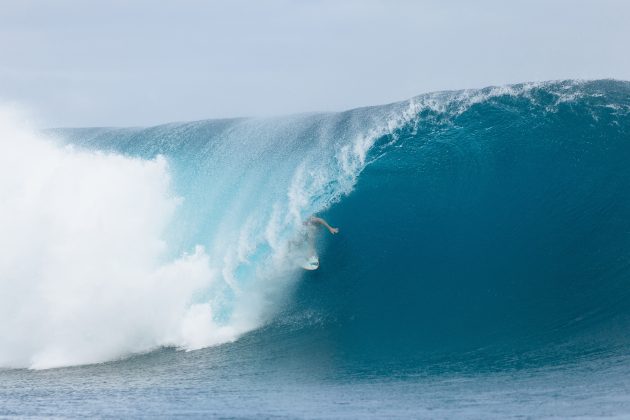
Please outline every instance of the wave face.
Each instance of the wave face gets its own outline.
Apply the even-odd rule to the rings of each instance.
[[[627,352],[630,312],[630,86],[629,82],[599,81],[543,83],[418,96],[418,117],[398,130],[396,144],[372,149],[376,160],[364,170],[353,193],[326,215],[343,229],[343,237],[329,241],[320,273],[322,284],[304,282],[294,310],[304,314],[309,308],[331,326],[325,336],[341,354],[416,366],[419,358],[454,363],[513,366],[577,360],[584,357]]]
[[[630,83],[612,81],[580,82],[567,81],[423,95],[401,103],[328,114],[312,114],[270,119],[215,120],[126,129],[59,129],[40,134],[16,125],[12,117],[3,118],[2,196],[3,249],[11,250],[0,258],[0,366],[41,368],[106,361],[167,345],[190,350],[236,340],[241,334],[269,325],[255,333],[264,340],[299,340],[306,352],[316,335],[344,356],[409,360],[428,355],[493,353],[493,357],[540,351],[558,343],[556,354],[597,354],[627,348],[625,337],[630,316],[630,171]],[[321,269],[306,274],[297,266],[294,245],[303,230],[302,221],[315,212],[341,228],[338,237],[319,237]]]

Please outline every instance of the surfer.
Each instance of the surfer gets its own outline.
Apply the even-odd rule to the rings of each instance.
[[[331,226],[328,222],[321,218],[314,216],[310,216],[303,224],[305,228],[303,231],[303,244],[307,245],[306,251],[308,256],[305,261],[300,265],[307,270],[316,270],[319,266],[319,258],[316,251],[315,242],[316,230],[318,226],[324,226],[330,233],[334,235],[338,233],[339,229]]]
[[[330,233],[334,235],[338,233],[339,229],[331,226],[326,220],[312,215],[307,220],[303,221],[303,228],[298,236],[293,240],[289,242],[289,249],[297,252],[299,263],[305,270],[316,270],[319,266],[319,258],[316,251],[315,240],[318,226],[324,226]]]

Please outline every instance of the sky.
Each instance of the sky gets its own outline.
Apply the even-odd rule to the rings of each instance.
[[[150,125],[174,121],[247,116],[265,116],[317,111],[336,111],[403,100],[422,93],[541,80],[610,78],[630,80],[630,0],[479,0],[475,1],[349,0],[261,0],[257,1],[145,0],[0,0],[0,103],[26,108],[41,127]]]

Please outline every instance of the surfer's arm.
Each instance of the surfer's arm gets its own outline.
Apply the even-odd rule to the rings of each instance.
[[[317,217],[311,217],[310,219],[311,223],[315,223],[320,224],[324,226],[328,229],[331,234],[335,234],[338,233],[339,229],[337,228],[331,227],[324,219]]]

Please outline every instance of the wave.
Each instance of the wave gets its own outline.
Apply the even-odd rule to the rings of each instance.
[[[288,320],[295,320],[301,334],[311,334],[314,319],[346,353],[415,354],[433,349],[474,348],[509,342],[547,343],[547,338],[614,330],[608,344],[626,324],[628,312],[626,282],[630,200],[628,182],[630,83],[614,81],[564,81],[428,94],[398,103],[343,112],[264,119],[209,120],[144,128],[94,128],[49,130],[42,134],[19,125],[10,111],[0,110],[2,146],[0,191],[6,204],[0,212],[4,244],[0,267],[0,366],[39,368],[102,362],[166,346],[191,350],[233,341],[243,334],[267,324],[288,332]],[[329,241],[320,237],[321,269],[305,274],[295,263],[291,244],[303,229],[302,221],[312,214],[321,214],[342,229],[340,235]]]
[[[563,363],[590,355],[599,357],[627,352],[630,321],[630,180],[630,83],[613,81],[580,82],[570,81],[528,84],[466,92],[440,93],[418,97],[432,106],[421,106],[417,118],[398,131],[396,144],[373,150],[376,160],[364,170],[352,194],[325,214],[342,228],[344,236],[328,242],[319,275],[322,281],[303,282],[288,315],[310,314],[316,321],[306,333],[321,330],[320,321],[327,325],[325,334],[336,352],[352,359],[381,360],[418,366],[418,359],[490,364]]]
[[[191,350],[235,340],[238,336],[267,322],[301,274],[290,244],[300,235],[306,217],[327,207],[352,190],[372,143],[414,114],[401,105],[386,114],[365,109],[341,115],[310,115],[261,120],[204,121],[135,129],[99,129],[53,130],[41,135],[15,122],[18,118],[6,109],[2,114],[2,209],[4,252],[0,261],[1,284],[0,366],[40,368],[102,362],[168,345]]]

